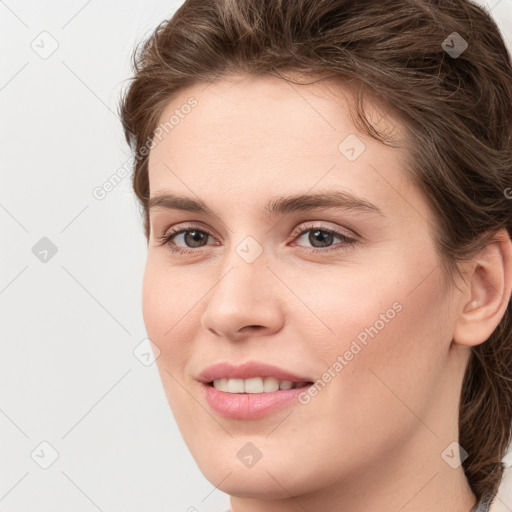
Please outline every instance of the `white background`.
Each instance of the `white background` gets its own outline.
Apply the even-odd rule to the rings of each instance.
[[[3,46],[0,73],[0,105],[1,168],[0,211],[2,235],[0,286],[0,320],[2,339],[0,358],[0,508],[1,512],[80,511],[188,511],[225,511],[229,499],[202,476],[182,440],[169,409],[155,365],[145,366],[132,353],[146,336],[141,311],[141,285],[145,253],[140,214],[127,177],[101,201],[91,193],[121,167],[130,156],[116,112],[121,88],[131,74],[130,59],[133,47],[163,19],[171,16],[182,1],[84,0],[41,2],[0,1],[0,32]],[[489,0],[488,5],[507,37],[512,42],[512,0]],[[57,247],[57,254],[42,263],[31,250],[45,236]],[[495,511],[512,511],[512,481],[503,485]],[[58,452],[58,458],[47,470],[39,466],[51,460],[51,450],[44,440]],[[56,51],[46,59],[39,55],[58,44]]]

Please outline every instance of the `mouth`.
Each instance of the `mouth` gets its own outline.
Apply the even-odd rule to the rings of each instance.
[[[238,365],[234,365],[227,362],[220,362],[205,369],[197,378],[201,385],[201,389],[206,402],[212,411],[226,418],[242,420],[252,420],[268,416],[286,407],[296,406],[302,403],[300,399],[302,393],[306,393],[313,382],[309,376],[295,374],[283,368],[257,361],[250,361]]]

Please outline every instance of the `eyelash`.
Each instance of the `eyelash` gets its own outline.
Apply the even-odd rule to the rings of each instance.
[[[334,235],[340,238],[342,242],[336,245],[342,245],[342,248],[336,248],[329,247],[325,249],[301,247],[307,252],[312,253],[324,253],[334,251],[339,251],[346,250],[354,245],[358,241],[355,239],[345,234],[329,228],[324,228],[315,224],[311,225],[305,225],[301,231],[297,233],[294,239],[299,238],[305,233],[315,230]],[[172,239],[178,235],[190,231],[196,231],[209,236],[213,236],[208,231],[192,225],[185,228],[182,225],[171,229],[171,231],[158,238],[158,245],[162,246],[166,245],[173,253],[188,254],[195,252],[199,249],[189,248],[184,248],[177,246],[171,244]]]

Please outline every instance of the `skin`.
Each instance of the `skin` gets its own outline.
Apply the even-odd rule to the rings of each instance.
[[[373,102],[367,106],[374,122],[392,129],[403,144],[397,148],[388,147],[355,129],[349,111],[351,96],[347,84],[324,82],[293,87],[277,77],[237,77],[187,88],[170,101],[161,117],[162,123],[193,96],[199,103],[149,153],[150,196],[170,192],[202,200],[217,214],[213,216],[158,208],[150,211],[151,230],[143,286],[143,314],[148,335],[161,352],[156,361],[170,407],[187,446],[207,480],[231,497],[232,512],[287,512],[320,510],[342,512],[429,512],[433,510],[468,512],[476,501],[460,465],[452,469],[441,456],[449,444],[458,440],[458,401],[471,346],[484,342],[500,322],[511,294],[512,245],[505,231],[463,267],[465,280],[457,278],[457,288],[444,280],[432,238],[433,216],[423,197],[407,176],[407,147],[399,122]],[[205,367],[218,362],[263,361],[318,380],[349,347],[352,341],[398,301],[403,309],[306,405],[294,404],[258,420],[223,419],[208,407],[196,378]],[[358,195],[379,207],[384,216],[353,210],[321,208],[270,218],[263,206],[274,196],[342,189]],[[191,229],[188,223],[211,234],[199,247],[179,234],[173,242],[191,253],[179,255],[157,241],[173,226]],[[302,230],[306,223],[356,236],[352,246],[336,237],[323,249]],[[367,147],[352,163],[337,148],[348,134],[355,134]],[[254,238],[264,252],[249,264],[235,250],[248,235]],[[263,457],[249,469],[236,456],[247,442],[253,442]],[[306,249],[317,247],[325,253],[308,253]]]

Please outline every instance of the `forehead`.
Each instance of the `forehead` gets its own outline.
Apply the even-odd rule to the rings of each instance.
[[[248,77],[241,76],[222,80],[209,84],[200,83],[179,92],[168,104],[161,115],[149,158],[150,181],[158,180],[163,163],[192,172],[208,171],[211,177],[219,170],[226,178],[230,170],[240,172],[247,167],[261,179],[265,171],[286,176],[286,168],[295,166],[297,170],[322,157],[340,161],[344,167],[356,167],[343,154],[342,141],[355,142],[364,139],[354,151],[358,152],[372,145],[374,152],[393,154],[379,142],[360,135],[352,120],[353,90],[340,82],[324,81],[306,85],[293,84],[276,77]],[[374,124],[400,135],[401,127],[388,112],[384,112],[373,102],[367,102],[364,109]]]

